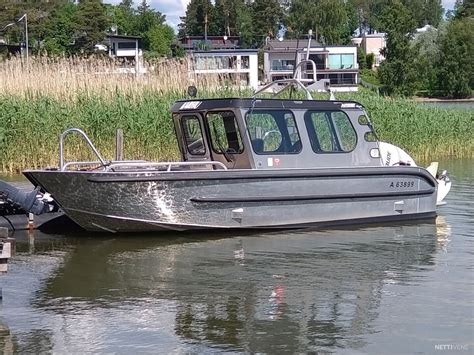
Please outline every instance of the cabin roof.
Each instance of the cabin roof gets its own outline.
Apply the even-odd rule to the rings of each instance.
[[[355,101],[339,101],[317,100],[304,100],[282,99],[270,99],[236,98],[224,98],[220,99],[203,99],[181,100],[176,101],[172,107],[171,111],[174,113],[190,111],[204,111],[218,109],[242,108],[275,109],[304,109],[327,110],[335,110],[355,108],[362,108],[363,106],[359,103]]]

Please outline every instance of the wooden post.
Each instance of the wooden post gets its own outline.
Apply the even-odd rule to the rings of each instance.
[[[117,129],[116,132],[116,147],[115,160],[118,161],[122,161],[123,159],[123,130],[121,129]]]

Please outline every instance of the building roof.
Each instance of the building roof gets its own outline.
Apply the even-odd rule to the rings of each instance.
[[[190,53],[195,54],[223,54],[238,54],[245,53],[254,54],[258,53],[258,49],[222,49],[214,50],[210,49],[212,50],[199,50],[193,51]]]
[[[230,40],[235,39],[240,40],[240,36],[212,36],[208,35],[207,38],[209,40],[217,39],[219,40],[223,40],[224,37],[227,37],[227,40]],[[191,39],[193,40],[198,39],[204,40],[205,38],[206,37],[202,35],[199,35],[195,36],[185,36],[179,39],[182,40]]]
[[[374,38],[384,38],[386,37],[386,33],[375,33],[373,34],[365,34],[361,37]]]
[[[287,52],[285,51],[293,52],[298,49],[307,48],[308,42],[306,39],[299,39],[301,40],[294,39],[289,40],[268,40],[264,48],[268,51]],[[322,45],[315,41],[311,41],[311,48],[315,47],[319,47]]]
[[[186,36],[179,39],[179,40],[183,48],[187,51],[197,50],[212,49],[233,49],[240,48],[240,36]]]
[[[119,35],[110,34],[105,37],[112,39],[121,39],[140,40],[141,38],[140,36],[136,36],[120,35]]]

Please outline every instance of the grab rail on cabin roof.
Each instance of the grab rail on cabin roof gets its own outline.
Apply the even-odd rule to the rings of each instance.
[[[273,86],[281,84],[288,84],[284,88],[273,94],[273,97],[277,97],[283,92],[292,86],[289,84],[296,84],[305,91],[307,100],[313,100],[311,93],[303,83],[310,83],[316,82],[316,65],[314,61],[309,59],[300,61],[296,67],[292,78],[276,80],[266,85],[254,93],[253,98],[256,98],[258,94],[264,92]],[[308,63],[312,65],[313,79],[306,79],[298,78],[301,72],[301,68]]]

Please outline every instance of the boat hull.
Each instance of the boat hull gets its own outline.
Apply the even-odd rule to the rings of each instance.
[[[360,168],[203,171],[175,172],[118,172],[26,171],[25,175],[32,182],[51,194],[67,215],[83,228],[93,231],[120,232],[230,228],[293,228],[317,225],[327,225],[434,217],[436,213],[437,182],[425,169],[411,167]]]

